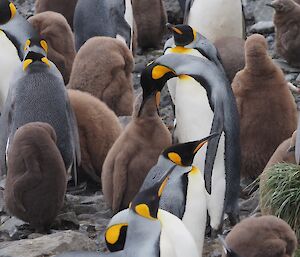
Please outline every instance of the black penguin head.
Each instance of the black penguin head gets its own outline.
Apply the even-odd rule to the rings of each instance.
[[[230,248],[222,236],[218,235],[219,241],[221,242],[223,249],[224,252],[226,257],[240,257],[237,253]]]
[[[197,153],[201,148],[204,145],[211,139],[219,135],[219,133],[213,133],[207,137],[200,140],[174,145],[170,147],[163,151],[163,156],[179,166],[191,166],[193,162],[194,158]]]
[[[193,42],[196,38],[196,32],[193,28],[188,25],[181,24],[177,25],[173,25],[169,23],[166,24],[167,28],[171,30],[173,34],[174,38],[175,45],[178,46],[185,46]]]
[[[284,13],[288,12],[293,9],[296,4],[295,5],[294,1],[280,0],[275,0],[270,3],[267,3],[266,5],[271,7],[274,8],[277,13]]]
[[[160,93],[166,82],[173,77],[175,77],[176,73],[167,67],[161,65],[155,64],[153,62],[148,64],[141,74],[141,78],[140,83],[143,90],[143,100],[139,111],[139,115],[137,116],[140,116],[141,111],[146,101],[153,96],[157,97],[156,98],[157,108],[157,111],[159,106],[160,100]]]
[[[31,38],[26,41],[24,47],[25,57],[23,61],[23,70],[25,71],[28,67],[31,64],[37,61],[44,63],[49,67],[50,67],[50,63],[46,56],[47,56],[48,48],[47,42],[45,40],[38,38]]]
[[[130,209],[136,213],[138,215],[144,218],[152,220],[157,220],[157,214],[159,207],[159,202],[160,198],[169,178],[169,176],[176,166],[175,165],[164,171],[159,175],[159,179],[157,179],[155,183],[149,187],[140,190],[130,205]]]
[[[0,25],[6,24],[8,22],[12,19],[13,19],[17,12],[15,5],[7,0],[0,0]]]

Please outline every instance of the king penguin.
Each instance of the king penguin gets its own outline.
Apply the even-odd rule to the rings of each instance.
[[[192,27],[202,34],[208,39],[212,42],[214,42],[218,39],[225,36],[235,36],[240,38],[244,38],[244,24],[242,8],[242,4],[240,0],[231,0],[229,4],[227,0],[186,0],[185,13],[184,22]]]
[[[176,170],[176,166],[173,162],[164,163],[165,169],[159,170],[162,172],[157,172],[155,176],[151,174],[146,177],[145,182],[133,200],[128,211],[128,225],[126,239],[123,250],[105,255],[95,255],[94,253],[82,252],[75,252],[56,256],[59,257],[65,257],[69,256],[88,257],[92,256],[123,257],[127,256],[138,257],[142,256],[147,257],[158,257],[163,256],[160,250],[160,238],[162,230],[162,223],[158,218],[159,200],[167,183],[168,179],[172,172],[181,172]],[[106,234],[106,240],[113,242],[119,239],[118,230],[114,230],[113,233]],[[170,256],[174,257],[174,251]],[[191,256],[197,256],[196,254]]]
[[[203,139],[197,141],[174,145],[164,150],[160,156],[156,166],[150,170],[144,182],[144,185],[151,184],[147,179],[154,177],[171,164],[176,164],[176,169],[172,173],[160,200],[159,207],[159,216],[162,223],[161,245],[160,246],[161,252],[165,253],[168,245],[166,242],[170,240],[176,250],[177,256],[181,256],[185,250],[187,256],[193,256],[193,251],[190,253],[185,247],[192,249],[184,240],[183,246],[178,236],[187,230],[193,239],[197,249],[197,256],[202,256],[202,252],[206,223],[206,214],[207,216],[205,187],[203,177],[198,169],[192,165],[194,157],[198,150],[212,138],[217,136],[217,134],[213,134]],[[126,210],[117,214],[110,222],[106,235],[114,233],[119,235],[112,245],[106,238],[107,245],[111,252],[123,249],[126,237],[127,225],[128,221],[126,219],[127,215]],[[170,256],[166,254],[161,256]],[[181,172],[176,171],[181,169]],[[175,216],[178,218],[173,218]]]
[[[0,30],[0,72],[1,76],[0,85],[0,112],[1,112],[7,96],[9,88],[10,79],[15,68],[16,67],[21,64],[17,51],[15,47],[10,40],[6,37],[5,33]],[[13,3],[6,2],[2,0],[0,8],[0,25],[7,22],[14,17],[16,13],[16,9]],[[7,10],[5,13],[5,9]],[[6,16],[9,14],[7,18]]]
[[[170,90],[175,107],[176,125],[174,136],[181,143],[190,141],[203,137],[211,132],[217,132],[223,131],[218,141],[214,142],[216,148],[212,151],[205,146],[199,151],[194,160],[194,165],[204,171],[205,180],[208,191],[207,199],[208,203],[207,207],[210,217],[210,224],[213,230],[220,230],[223,218],[225,196],[227,188],[226,183],[226,173],[237,174],[234,180],[235,187],[237,187],[239,178],[239,143],[233,134],[239,131],[239,119],[237,113],[236,103],[233,96],[232,90],[222,65],[216,47],[189,26],[185,25],[169,26],[174,33],[174,42],[172,45],[172,40],[166,43],[166,52],[165,61],[170,53],[178,53],[182,56],[186,56],[187,63],[181,65],[187,72],[188,60],[189,55],[200,62],[210,64],[208,65],[203,65],[203,71],[207,71],[207,76],[214,76],[218,77],[220,88],[215,88],[215,86],[202,79],[193,78],[186,76],[179,76],[179,79],[171,81]],[[237,163],[234,163],[225,156],[230,154],[229,146],[231,140],[237,143],[235,149]],[[228,212],[236,212],[230,219],[234,224],[237,220],[237,209]],[[224,108],[230,109],[230,115],[224,121]],[[200,71],[196,71],[197,66],[192,68],[197,76]],[[237,193],[232,192],[235,199],[237,202]],[[208,187],[212,178],[212,189]],[[229,119],[233,119],[234,124],[230,124]],[[230,134],[227,138],[225,143],[225,134]],[[236,209],[238,206],[229,208]],[[225,96],[228,100],[223,100]],[[206,159],[201,157],[206,155]]]
[[[164,47],[164,54],[174,53],[187,54],[207,59],[215,63],[222,72],[225,72],[220,59],[219,54],[215,46],[207,39],[202,35],[192,28],[191,26],[182,24],[174,25],[167,23],[167,28],[173,33],[173,37],[167,40]],[[177,77],[168,81],[168,88],[174,105],[175,105],[176,85],[178,81]]]
[[[75,182],[76,182],[76,165],[80,163],[80,150],[76,118],[70,106],[69,100],[62,76],[54,64],[46,58],[48,46],[46,41],[40,38],[38,34],[24,18],[20,14],[16,13],[13,19],[4,25],[1,25],[0,28],[14,44],[18,51],[19,57],[23,62],[21,66],[17,66],[12,77],[7,99],[6,100],[0,120],[1,131],[0,138],[0,146],[1,174],[6,174],[6,156],[15,133],[18,128],[30,122],[40,121],[50,124],[54,129],[57,136],[57,145],[63,158],[66,169],[69,170],[72,168]]]
[[[239,130],[239,118],[236,104],[231,87],[224,73],[220,71],[216,65],[210,61],[205,59],[189,55],[171,53],[158,58],[152,65],[154,65],[152,76],[153,84],[153,91],[160,91],[163,87],[161,83],[156,83],[163,77],[179,77],[183,86],[176,89],[176,96],[181,98],[176,100],[176,106],[182,106],[176,114],[177,120],[176,132],[179,137],[179,142],[186,142],[199,139],[210,133],[221,133],[216,137],[211,139],[207,146],[202,148],[197,154],[195,158],[194,165],[204,172],[205,186],[208,193],[207,198],[208,202],[208,210],[210,217],[210,225],[215,231],[220,229],[223,221],[224,211],[229,217],[230,223],[235,224],[238,220],[238,203],[240,172],[240,153]],[[205,155],[206,150],[206,159],[197,156]],[[202,105],[199,106],[199,99],[202,99]],[[200,82],[202,86],[195,82]],[[195,106],[199,107],[198,111]]]
[[[78,51],[81,46],[90,38],[96,36],[104,36],[116,38],[126,43],[129,49],[132,50],[133,32],[133,22],[134,24],[132,5],[131,0],[105,0],[101,1],[95,0],[78,0],[75,10],[74,19],[74,29],[76,50]]]

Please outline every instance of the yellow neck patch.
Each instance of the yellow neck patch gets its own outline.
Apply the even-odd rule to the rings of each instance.
[[[46,54],[48,51],[48,45],[46,41],[45,40],[41,40],[40,43],[41,47],[45,50]]]
[[[168,158],[173,162],[178,165],[183,166],[182,161],[182,159],[179,154],[174,152],[170,152],[169,154],[168,152]]]
[[[190,54],[188,53],[192,52],[193,49],[187,48],[181,46],[177,46],[173,48],[169,51],[172,53],[183,54]]]
[[[17,12],[17,10],[14,4],[12,3],[10,3],[9,6],[11,13],[11,19],[13,19]]]
[[[192,77],[188,75],[182,74],[184,75],[180,75],[177,77],[181,80],[187,80],[192,79]]]
[[[155,218],[151,216],[149,208],[146,204],[140,204],[136,206],[135,209],[136,213],[145,218],[152,220],[156,220]]]
[[[29,40],[30,39],[26,40],[24,48],[24,51],[26,51],[28,47],[29,45],[30,47],[31,41]]]
[[[156,80],[162,78],[166,73],[170,72],[174,74],[176,73],[172,70],[166,67],[161,65],[158,65],[154,67],[152,71],[152,78]]]
[[[24,72],[33,61],[32,59],[26,59],[25,61],[24,59],[23,66],[23,70]]]
[[[196,175],[194,174],[200,173],[200,171],[197,167],[193,166],[192,167],[192,168],[190,172],[188,172],[192,175]]]
[[[127,223],[124,223],[120,224],[114,225],[108,228],[105,233],[105,238],[108,243],[113,245],[113,244],[117,243],[117,242],[119,239],[121,231],[121,228],[124,227],[128,226],[128,224]]]
[[[50,67],[50,63],[48,59],[45,57],[44,57],[41,59],[43,63],[44,62],[47,66],[48,64],[48,67]]]
[[[167,177],[162,184],[159,189],[158,194],[159,198],[161,196],[166,185],[168,181],[169,177]]]

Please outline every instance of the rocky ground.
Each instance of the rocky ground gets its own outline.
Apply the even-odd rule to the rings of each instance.
[[[91,192],[87,192],[77,195],[67,194],[64,207],[52,228],[50,234],[46,235],[36,234],[23,222],[13,217],[10,217],[5,210],[3,195],[4,180],[0,182],[0,257],[44,257],[53,256],[64,251],[75,250],[105,251],[105,247],[103,243],[103,233],[112,214],[105,203],[100,189]],[[244,10],[246,22],[247,35],[257,32],[264,35],[268,41],[270,49],[270,53],[275,60],[281,67],[286,75],[286,79],[296,84],[300,82],[299,70],[289,67],[284,60],[280,59],[274,52],[274,27],[272,21],[272,10],[264,5],[271,0],[243,0]],[[139,84],[140,70],[150,61],[155,59],[162,54],[162,50],[152,50],[136,55],[136,65],[134,73],[134,86],[137,95],[141,90]],[[251,195],[243,194],[245,199],[240,199],[241,218],[255,214],[255,210],[258,205],[258,195],[255,193]],[[162,98],[161,113],[166,124],[171,128],[173,123],[173,115],[170,97],[165,89]],[[174,0],[165,0],[170,23],[180,23],[182,16],[178,3]],[[207,238],[203,256],[220,256],[221,252],[218,241]],[[34,8],[33,6],[34,0],[15,0],[19,10],[27,17],[33,13]]]

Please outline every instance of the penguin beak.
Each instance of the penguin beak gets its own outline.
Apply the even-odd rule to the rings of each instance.
[[[266,3],[266,6],[268,6],[275,9],[275,6],[271,3]]]
[[[159,91],[157,91],[155,95],[156,101],[156,105],[158,112],[159,110],[159,108],[161,96],[161,92]]]
[[[169,23],[167,23],[166,26],[167,28],[175,33],[182,35],[183,33],[183,32],[171,24]]]
[[[224,239],[221,235],[218,235],[218,238],[221,244],[222,244],[223,250],[225,254],[225,256],[230,257],[241,257],[238,254],[231,249],[230,248]]]

